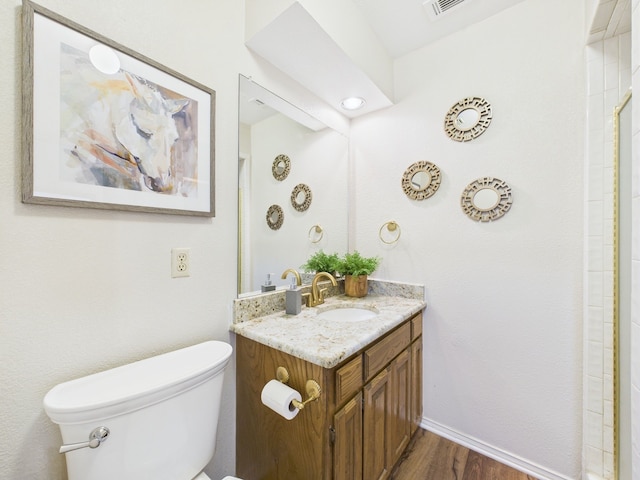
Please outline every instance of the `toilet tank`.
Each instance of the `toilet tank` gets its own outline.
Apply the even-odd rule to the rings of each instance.
[[[87,442],[91,431],[98,427],[109,428],[109,436],[96,448],[83,448],[65,453],[69,480],[138,480],[142,479],[167,480],[192,480],[210,462],[214,452],[223,380],[223,373],[232,352],[232,347],[225,342],[209,341],[60,384],[51,389],[44,398],[44,409],[53,422],[59,424],[64,444]]]

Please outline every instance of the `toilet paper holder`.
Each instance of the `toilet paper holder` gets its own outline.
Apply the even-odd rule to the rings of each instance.
[[[291,402],[297,409],[302,410],[305,406],[307,404],[318,399],[321,393],[321,388],[319,383],[312,379],[307,380],[305,387],[307,395],[307,399],[301,402],[295,399]],[[279,366],[276,371],[276,376],[277,380],[287,385],[290,378],[288,371],[285,367]]]

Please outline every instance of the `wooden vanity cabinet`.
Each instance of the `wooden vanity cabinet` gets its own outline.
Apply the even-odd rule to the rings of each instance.
[[[247,480],[288,480],[292,479],[319,480],[371,480],[387,478],[419,425],[422,413],[422,314],[420,312],[333,369],[326,369],[243,337],[237,336],[237,395],[236,470],[238,476]],[[315,379],[323,390],[320,399],[311,403],[289,422],[261,404],[261,388],[275,376],[276,368],[281,365],[288,369],[291,377],[289,384],[305,397],[304,385],[307,379]]]

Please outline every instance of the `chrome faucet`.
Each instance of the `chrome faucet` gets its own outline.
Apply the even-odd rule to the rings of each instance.
[[[320,279],[325,278],[328,280],[330,280],[333,286],[337,286],[337,283],[334,277],[330,274],[326,272],[317,272],[312,281],[311,292],[309,293],[303,294],[307,307],[313,307],[324,303],[324,295],[328,288],[319,288],[318,283]]]
[[[300,275],[295,269],[291,268],[284,271],[281,276],[281,279],[286,279],[286,278],[289,273],[293,273],[296,279],[296,285],[299,286],[303,285],[302,284]]]

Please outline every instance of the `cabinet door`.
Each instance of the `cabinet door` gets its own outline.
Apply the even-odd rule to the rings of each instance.
[[[395,358],[390,365],[391,369],[391,403],[392,409],[390,434],[391,462],[392,466],[398,460],[410,441],[411,424],[412,420],[411,413],[411,362],[410,349],[407,349]]]
[[[362,392],[357,392],[359,393],[334,415],[334,480],[359,480],[363,478],[362,473],[362,442],[363,438],[362,415]]]
[[[411,349],[411,428],[411,436],[416,431],[421,422],[423,409],[422,400],[422,363],[423,359],[422,352],[422,336],[418,337],[412,344]]]
[[[392,465],[389,441],[390,435],[392,404],[390,378],[390,366],[383,370],[364,387],[364,412],[363,433],[364,437],[363,452],[363,462],[364,480],[383,480],[389,476]]]

